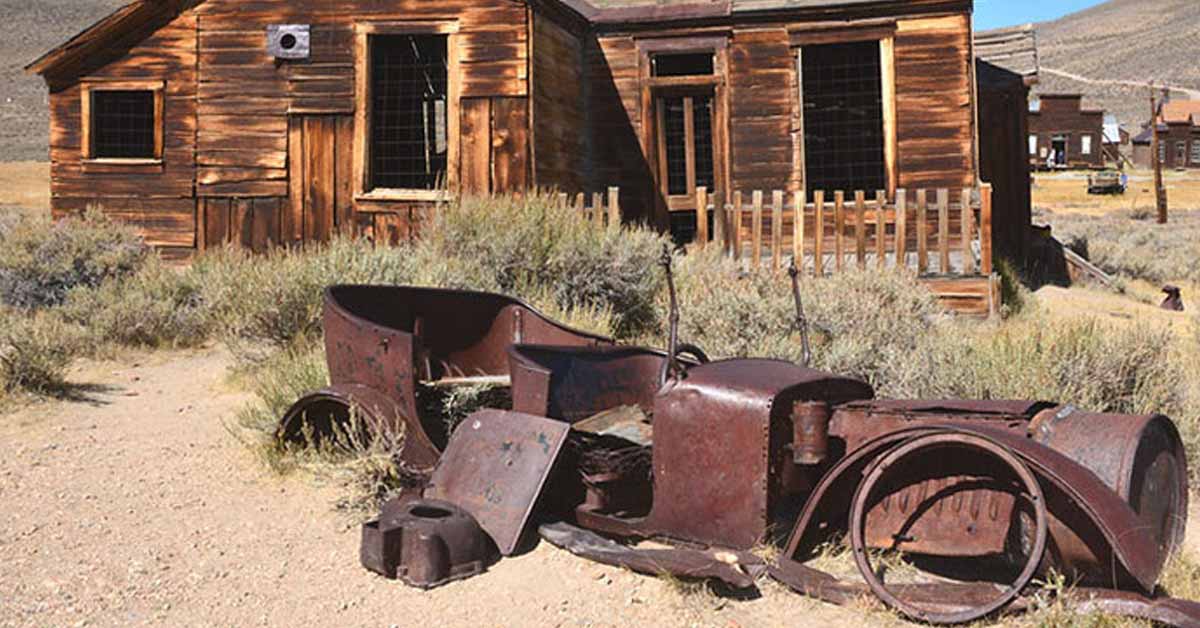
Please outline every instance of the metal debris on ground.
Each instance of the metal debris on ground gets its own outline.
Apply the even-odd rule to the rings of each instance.
[[[326,345],[333,387],[304,397],[283,419],[278,434],[285,442],[344,421],[351,408],[361,408],[367,429],[387,432],[399,441],[397,465],[425,470],[424,485],[385,506],[380,518],[363,528],[362,563],[370,569],[424,588],[478,573],[495,557],[479,547],[508,556],[528,548],[535,524],[543,539],[589,559],[650,574],[718,580],[738,589],[753,588],[764,573],[805,595],[840,604],[871,594],[904,616],[929,623],[961,623],[1029,608],[1031,583],[1052,569],[1078,584],[1063,601],[1080,612],[1099,610],[1179,626],[1200,625],[1200,605],[1163,597],[1157,586],[1167,560],[1181,546],[1188,509],[1187,460],[1176,425],[1167,416],[1089,413],[1064,404],[1038,401],[878,400],[868,383],[778,360],[737,359],[709,362],[700,349],[678,343],[678,305],[672,297],[668,351],[628,347],[558,325],[519,301],[493,294],[397,287],[339,286],[326,292]],[[512,409],[482,409],[452,427],[417,405],[417,386],[453,387],[506,384]],[[861,582],[836,578],[805,563],[836,538],[848,539]],[[766,545],[779,548],[769,563],[750,554]],[[795,282],[798,327],[807,328]],[[647,539],[669,544],[654,550],[636,544]],[[662,261],[673,294],[669,254]]]

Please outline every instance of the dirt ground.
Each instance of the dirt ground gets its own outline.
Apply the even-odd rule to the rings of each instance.
[[[815,603],[770,584],[760,600],[734,601],[683,590],[678,585],[581,560],[543,543],[525,556],[500,561],[488,574],[426,593],[373,576],[358,566],[356,523],[335,509],[336,491],[304,477],[273,477],[226,431],[224,424],[249,397],[228,380],[229,355],[214,349],[192,352],[163,352],[79,366],[70,378],[84,386],[76,400],[43,402],[0,415],[0,622],[0,626],[261,625],[416,626],[420,625],[571,626],[716,626],[841,625],[863,621],[863,613]],[[876,611],[877,623],[898,623],[891,616]]]
[[[1067,211],[1090,215],[1101,215],[1113,212],[1126,212],[1151,210],[1157,208],[1153,190],[1153,176],[1151,171],[1132,170],[1128,172],[1129,182],[1126,193],[1122,195],[1087,195],[1087,172],[1033,173],[1033,202],[1035,207],[1049,209],[1056,212]],[[1164,184],[1167,189],[1169,207],[1180,210],[1200,210],[1200,173],[1193,171],[1169,171],[1164,174]]]

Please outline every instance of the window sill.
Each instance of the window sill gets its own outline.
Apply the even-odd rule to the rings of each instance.
[[[137,174],[162,172],[164,168],[164,163],[162,159],[124,158],[95,158],[82,160],[82,168],[84,173],[132,173]]]
[[[447,202],[453,198],[450,192],[446,190],[417,190],[395,189],[375,189],[368,192],[363,192],[356,195],[354,200],[370,202]]]

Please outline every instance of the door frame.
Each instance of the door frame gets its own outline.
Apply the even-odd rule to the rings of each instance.
[[[698,91],[711,90],[713,94],[713,142],[714,190],[709,190],[713,203],[724,204],[731,199],[730,180],[731,145],[729,141],[728,46],[730,33],[724,32],[704,35],[689,34],[638,39],[641,117],[640,132],[641,147],[653,178],[651,189],[653,194],[656,222],[665,229],[669,225],[671,211],[667,199],[662,193],[661,168],[658,147],[658,116],[656,102],[658,94],[672,90]],[[710,53],[714,54],[713,75],[657,77],[651,75],[652,56],[660,53]]]

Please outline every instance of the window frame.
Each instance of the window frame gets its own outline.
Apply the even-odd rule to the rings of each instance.
[[[1028,141],[1029,157],[1035,157],[1039,154],[1040,140],[1038,135],[1034,134],[1030,134],[1028,137]]]
[[[1084,134],[1080,136],[1080,154],[1084,156],[1092,157],[1094,145],[1093,136],[1090,134]]]
[[[794,167],[800,188],[810,194],[815,191],[809,188],[805,150],[805,133],[803,79],[803,51],[805,46],[845,43],[878,42],[880,51],[881,99],[882,108],[884,148],[884,180],[889,198],[894,196],[898,187],[898,174],[897,93],[895,52],[896,22],[887,20],[861,26],[837,27],[788,32],[794,59],[795,83],[793,90],[793,105],[797,131],[793,135]],[[824,190],[829,194],[836,191]],[[875,191],[863,190],[869,194]]]
[[[1200,138],[1191,138],[1190,165],[1200,165]]]
[[[355,23],[355,95],[356,99],[352,164],[355,199],[361,201],[418,201],[435,202],[448,200],[458,188],[460,157],[460,115],[459,29],[457,20],[414,20],[410,21],[369,21]],[[393,188],[375,188],[371,186],[369,165],[371,145],[371,37],[390,35],[443,35],[447,37],[447,159],[445,188],[440,190]]]
[[[164,150],[165,96],[166,80],[90,80],[80,83],[81,101],[81,151],[82,161],[85,171],[103,172],[108,171],[161,171],[164,161]],[[93,97],[96,93],[108,91],[144,91],[152,93],[154,98],[154,148],[153,155],[149,157],[122,158],[116,157],[97,157],[95,143],[92,131],[93,121]]]

